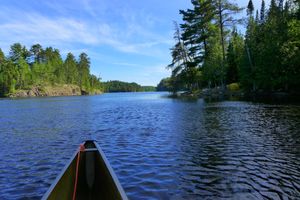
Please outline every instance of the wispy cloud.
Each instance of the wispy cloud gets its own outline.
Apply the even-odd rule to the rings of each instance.
[[[158,45],[168,45],[172,42],[167,38],[153,33],[142,28],[135,20],[134,15],[130,21],[129,13],[124,17],[126,22],[125,27],[121,27],[103,22],[98,24],[84,19],[77,19],[64,16],[50,17],[37,12],[29,11],[14,10],[5,8],[0,16],[0,19],[5,17],[5,20],[0,20],[0,38],[6,38],[6,41],[0,43],[1,46],[7,46],[8,43],[21,42],[29,45],[38,42],[47,45],[53,45],[64,46],[61,44],[80,44],[94,46],[106,45],[116,50],[127,53],[131,53],[152,56],[159,56],[160,53]],[[96,14],[90,5],[88,0],[84,1],[85,8],[89,13],[95,17]],[[53,4],[52,8],[57,4]]]
[[[143,3],[133,0],[129,0],[125,2],[117,0],[47,0],[41,1],[29,0],[23,1],[15,0],[11,0],[0,3],[0,47],[7,54],[12,43],[19,42],[28,47],[39,42],[43,47],[50,46],[60,49],[62,55],[72,52],[76,55],[82,52],[86,52],[91,58],[92,64],[91,71],[113,77],[103,77],[108,79],[112,78],[119,73],[120,77],[125,76],[115,69],[122,69],[130,71],[129,80],[132,73],[136,77],[139,83],[152,83],[161,77],[166,75],[164,63],[168,62],[169,58],[169,48],[173,45],[172,36],[172,20],[167,20],[159,16],[160,13],[156,12],[157,7],[151,4],[158,4],[159,0],[154,0],[155,3]],[[178,9],[173,9],[176,14]],[[183,0],[175,0],[177,3]],[[165,12],[160,12],[168,16]],[[166,10],[164,7],[160,9]]]
[[[137,67],[141,65],[134,63],[119,62],[114,62],[110,64],[120,66],[133,67]]]
[[[98,39],[93,33],[86,31],[90,28],[85,23],[77,20],[65,18],[58,18],[52,19],[41,15],[36,13],[22,13],[22,19],[16,18],[12,18],[4,23],[0,23],[0,37],[6,40],[1,40],[0,45],[3,46],[17,42],[21,42],[28,45],[36,43],[40,43],[44,45],[54,45],[63,46],[63,44],[68,45],[75,43],[90,45],[98,44]],[[16,14],[20,16],[20,12]]]

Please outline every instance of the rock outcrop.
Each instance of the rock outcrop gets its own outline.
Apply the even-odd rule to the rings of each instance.
[[[75,96],[82,95],[84,92],[80,90],[80,87],[76,85],[69,85],[65,84],[65,85],[44,86],[34,86],[27,90],[18,90],[14,93],[9,95],[9,97],[33,97],[52,96]]]

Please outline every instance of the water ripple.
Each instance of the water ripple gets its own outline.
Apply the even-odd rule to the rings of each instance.
[[[138,94],[108,94],[90,97],[67,97],[14,100],[0,100],[0,114],[0,138],[2,144],[0,155],[0,199],[40,199],[79,144],[81,142],[92,137],[96,139],[106,154],[130,199],[300,199],[300,106],[295,106],[257,104],[244,102],[225,102],[207,103],[202,100],[195,102],[185,102],[164,98],[161,93],[142,93]]]

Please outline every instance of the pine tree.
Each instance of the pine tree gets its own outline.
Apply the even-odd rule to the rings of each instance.
[[[260,13],[260,19],[261,23],[264,23],[265,21],[265,12],[266,14],[265,7],[265,1],[263,0],[262,1]]]
[[[214,17],[214,9],[213,5],[211,1],[205,0],[191,0],[194,7],[191,11],[191,9],[185,10],[187,11],[180,10],[180,14],[182,14],[183,20],[186,22],[183,24],[181,24],[182,34],[182,39],[187,47],[189,55],[194,61],[196,66],[200,64],[208,53],[207,48],[207,41],[210,36],[211,38],[212,30],[211,32],[212,21]]]
[[[244,49],[244,44],[243,37],[239,34],[238,34],[236,29],[234,30],[233,30],[232,34],[227,50],[227,65],[226,76],[226,80],[228,84],[232,83],[236,83],[240,81],[239,75],[241,63],[242,61]]]
[[[181,34],[180,29],[177,23],[178,22],[174,22],[175,32],[174,34],[175,46],[171,48],[172,61],[173,62],[166,67],[172,70],[172,74],[171,78],[173,87],[173,93],[176,93],[180,86],[181,79],[183,78],[183,74],[187,72],[189,63],[192,60],[189,56],[187,48],[181,38]]]
[[[79,56],[79,60],[77,66],[77,67],[79,74],[78,82],[80,87],[82,91],[84,91],[88,93],[90,89],[89,76],[90,64],[90,60],[87,55],[88,54],[82,53]]]
[[[23,46],[19,43],[14,43],[16,44],[11,45],[9,55],[10,60],[14,62],[15,63],[21,58],[25,59],[26,61],[30,55],[30,52],[25,48],[27,47]]]
[[[31,82],[31,72],[28,64],[25,60],[25,59],[21,57],[18,61],[17,63],[18,75],[17,79],[16,86],[18,89],[23,89],[27,87]]]
[[[232,28],[232,26],[240,21],[234,18],[233,15],[239,13],[242,9],[237,6],[237,4],[232,3],[228,0],[214,0],[214,4],[216,9],[217,19],[220,32],[220,38],[222,49],[222,70],[221,68],[222,83],[223,89],[224,87],[224,69],[226,58],[226,54],[225,50],[226,44],[226,40],[227,34],[226,27],[231,26]]]
[[[254,6],[252,0],[249,0],[249,2],[247,8],[247,15],[253,15],[254,10]]]
[[[30,50],[30,51],[32,58],[32,62],[41,63],[42,61],[42,57],[43,49],[41,45],[40,44],[36,44],[32,46]]]
[[[66,60],[64,62],[63,66],[66,78],[66,83],[72,84],[76,84],[76,83],[78,79],[78,74],[77,63],[73,54],[72,53],[68,53]]]
[[[281,12],[284,10],[284,0],[278,0],[278,7]]]
[[[14,63],[10,60],[4,60],[1,65],[0,68],[1,68],[0,75],[0,96],[4,96],[15,91],[16,87],[17,80],[18,76],[18,72],[16,67]]]
[[[16,89],[28,89],[34,86],[45,86],[57,84],[62,84],[66,83],[79,85],[83,91],[87,93],[102,89],[100,81],[102,79],[90,74],[90,61],[86,53],[82,53],[80,56],[78,65],[73,54],[69,53],[64,63],[58,49],[47,47],[44,51],[40,44],[33,45],[29,51],[19,43],[12,44],[7,59],[0,48],[0,96],[5,96],[11,93],[14,93]]]
[[[1,48],[0,49],[0,65],[4,62],[5,58],[5,56]]]

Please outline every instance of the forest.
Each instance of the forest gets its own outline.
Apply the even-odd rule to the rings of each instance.
[[[300,88],[300,0],[271,0],[270,6],[266,9],[266,2],[262,0],[261,9],[255,9],[252,0],[250,0],[246,9],[248,15],[241,18],[243,9],[237,6],[233,1],[227,0],[191,0],[193,8],[179,11],[182,17],[183,23],[179,24],[174,21],[175,27],[174,39],[177,43],[171,48],[172,62],[168,67],[172,72],[171,77],[162,80],[157,89],[166,89],[174,92],[184,89],[191,92],[198,91],[204,88],[226,88],[226,85],[235,84],[240,86],[244,91],[249,93],[264,92],[282,92],[299,94]],[[245,31],[241,31],[241,27],[245,27]]]
[[[9,94],[13,93],[17,90],[24,89],[28,89],[33,86],[42,85],[65,84],[70,84],[79,86],[81,91],[86,94],[91,93],[95,90],[103,90],[100,82],[100,78],[90,74],[90,59],[86,53],[81,53],[77,60],[72,53],[68,53],[64,61],[59,50],[51,47],[46,47],[45,49],[39,44],[33,45],[29,50],[24,46],[19,43],[16,43],[10,46],[9,56],[5,56],[2,50],[0,48],[0,96],[6,96]]]
[[[106,82],[102,82],[103,86],[105,92],[145,92],[156,91],[156,88],[151,86],[142,86],[138,84],[133,82],[134,83],[130,83],[119,81],[110,81]]]
[[[68,53],[64,61],[59,50],[49,47],[43,49],[40,44],[35,44],[28,50],[18,42],[10,46],[9,56],[5,56],[0,48],[0,96],[4,97],[14,93],[18,90],[29,89],[34,86],[45,86],[59,84],[70,84],[79,86],[83,94],[92,94],[96,90],[106,92],[141,92],[156,91],[156,88],[151,86],[142,86],[136,83],[131,83],[116,81],[100,82],[101,78],[94,75],[90,74],[90,59],[86,53],[81,53],[77,60],[72,53]]]

